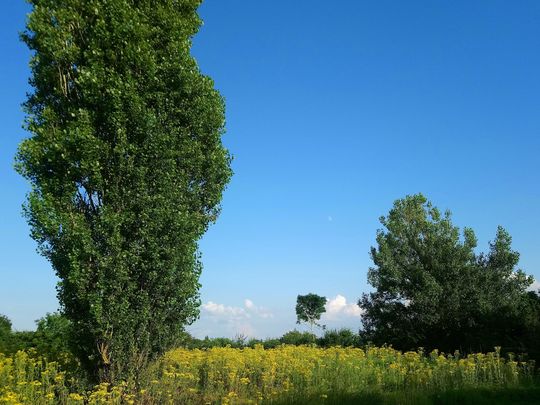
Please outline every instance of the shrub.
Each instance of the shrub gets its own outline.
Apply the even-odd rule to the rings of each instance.
[[[325,331],[324,335],[317,340],[318,345],[322,347],[340,346],[343,347],[360,347],[360,336],[349,329],[343,328],[338,330],[329,330]]]
[[[286,333],[279,339],[282,344],[293,345],[297,346],[300,345],[309,345],[316,344],[317,338],[313,333],[307,332],[301,332],[295,329]]]

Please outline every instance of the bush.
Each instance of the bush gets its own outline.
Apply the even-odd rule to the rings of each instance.
[[[217,347],[226,347],[228,346],[233,347],[237,347],[237,342],[229,338],[220,337],[216,338],[210,338],[207,336],[203,339],[193,339],[191,343],[187,346],[190,348],[194,348],[205,349]]]
[[[4,315],[0,315],[0,353],[7,355],[12,355],[21,350],[26,350],[34,347],[34,332],[27,331],[17,332],[12,330],[12,324],[9,318]]]
[[[338,330],[327,330],[322,337],[317,340],[318,345],[322,347],[340,346],[343,347],[360,347],[360,336],[349,329],[343,328]]]
[[[38,356],[48,359],[46,360],[60,363],[63,367],[70,370],[77,366],[69,346],[71,330],[71,324],[69,320],[59,313],[48,314],[36,321],[37,327],[37,331],[11,331],[11,323],[7,317],[0,315],[0,353],[7,355],[13,355],[19,351],[30,351],[31,348]]]
[[[11,330],[12,324],[8,317],[4,316],[5,315],[0,315],[0,353],[6,353],[10,350],[12,343],[12,335]]]
[[[281,339],[272,338],[274,339],[268,339],[264,340],[263,345],[264,348],[267,349],[272,349],[277,347],[281,345],[282,344],[280,340]]]
[[[279,339],[282,344],[293,345],[309,345],[316,344],[317,340],[317,336],[309,332],[302,332],[295,330],[293,330],[286,333]]]

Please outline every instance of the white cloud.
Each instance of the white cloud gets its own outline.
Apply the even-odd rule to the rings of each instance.
[[[249,314],[247,312],[244,308],[238,307],[226,306],[222,304],[218,304],[211,301],[207,303],[202,305],[202,309],[206,312],[212,316],[235,319],[240,319],[249,318]]]
[[[273,314],[266,309],[255,305],[251,299],[244,299],[244,307],[240,307],[228,306],[210,301],[202,305],[203,311],[212,316],[235,319],[247,319],[253,316],[264,318],[272,318]]]
[[[530,291],[536,291],[540,290],[540,281],[536,280],[535,279],[532,285],[531,283],[531,287],[530,285],[527,290]]]
[[[245,299],[244,304],[246,308],[250,309],[254,308],[254,303],[249,299]]]
[[[267,310],[265,308],[256,306],[250,299],[245,299],[244,304],[244,305],[248,313],[251,313],[255,315],[265,319],[269,318],[273,318],[273,314],[271,313]]]
[[[362,310],[356,303],[352,302],[348,303],[345,297],[339,294],[337,296],[331,299],[327,300],[326,308],[326,312],[323,316],[324,319],[332,321],[347,317],[359,318],[362,314]]]
[[[266,309],[255,305],[251,299],[244,299],[244,307],[236,306],[229,306],[211,301],[202,305],[201,319],[203,323],[209,321],[216,326],[221,325],[220,327],[210,329],[224,330],[225,327],[225,333],[231,336],[242,335],[253,337],[257,334],[256,329],[253,324],[274,317],[272,313]]]

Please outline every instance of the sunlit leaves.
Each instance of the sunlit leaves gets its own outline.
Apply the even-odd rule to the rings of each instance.
[[[65,314],[74,323],[76,334],[75,345],[83,362],[92,373],[99,372],[103,378],[112,379],[131,373],[137,374],[148,360],[174,343],[186,323],[192,322],[198,314],[198,280],[201,268],[197,242],[217,215],[223,190],[231,175],[230,158],[220,141],[224,130],[224,104],[211,79],[201,74],[190,52],[191,38],[197,31],[201,21],[196,13],[199,0],[156,1],[99,0],[32,0],[33,9],[22,37],[34,54],[31,62],[33,91],[26,102],[27,128],[31,136],[20,145],[16,167],[31,183],[32,189],[26,209],[33,236],[61,279],[57,292]]]

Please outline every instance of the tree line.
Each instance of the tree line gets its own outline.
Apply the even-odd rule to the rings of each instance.
[[[376,232],[377,246],[371,248],[372,267],[368,270],[368,280],[375,291],[363,294],[358,304],[362,310],[362,326],[357,332],[346,329],[328,330],[320,322],[327,301],[326,297],[315,294],[298,295],[296,307],[297,323],[308,323],[311,332],[289,331],[281,337],[262,340],[239,336],[234,339],[212,338],[197,339],[184,332],[177,337],[176,346],[204,349],[215,347],[253,347],[258,344],[270,349],[281,344],[331,346],[335,345],[361,347],[369,345],[390,345],[400,350],[437,349],[452,353],[456,350],[465,353],[492,351],[498,345],[505,352],[513,352],[540,360],[540,291],[528,291],[533,279],[518,268],[519,254],[512,249],[510,234],[499,226],[487,253],[476,253],[477,242],[473,230],[467,227],[461,232],[451,221],[449,210],[443,214],[422,195],[418,194],[397,200],[388,214],[379,220],[384,227]],[[49,314],[37,322],[37,332],[11,332],[11,322],[4,316],[0,316],[0,352],[7,353],[22,349],[34,348],[40,353],[73,368],[76,360],[68,343],[74,339],[74,323],[62,314]],[[320,327],[325,332],[318,338],[313,332],[313,327]]]
[[[528,291],[534,280],[518,268],[519,253],[512,248],[512,238],[504,228],[498,227],[487,253],[477,253],[477,239],[471,227],[461,230],[451,222],[451,211],[441,212],[421,193],[397,200],[388,214],[380,218],[381,227],[376,234],[377,245],[370,250],[373,265],[368,272],[368,281],[375,291],[363,294],[358,304],[362,310],[362,327],[358,334],[363,344],[390,345],[403,351],[420,347],[451,352],[458,350],[467,353],[492,350],[497,345],[509,351],[525,353],[540,359],[540,291]],[[315,294],[298,296],[297,313],[298,321],[316,325],[324,310],[326,299]]]

